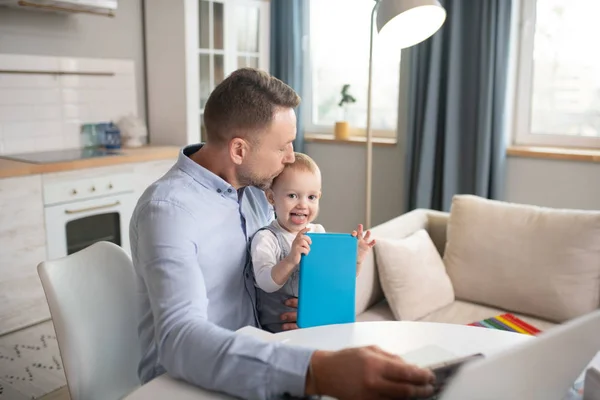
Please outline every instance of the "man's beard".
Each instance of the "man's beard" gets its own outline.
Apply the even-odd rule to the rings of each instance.
[[[275,177],[281,173],[280,170],[276,175],[268,177],[262,177],[255,174],[245,168],[239,168],[237,174],[237,180],[241,186],[254,186],[262,190],[266,190],[270,188]]]

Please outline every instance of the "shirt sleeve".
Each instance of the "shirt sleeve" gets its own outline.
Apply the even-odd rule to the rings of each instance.
[[[195,221],[191,213],[176,205],[164,202],[149,202],[138,212],[135,227],[137,235],[134,254],[134,266],[143,286],[140,290],[147,290],[151,309],[142,312],[151,312],[154,318],[154,333],[160,363],[171,377],[184,380],[200,387],[229,394],[241,398],[276,398],[288,393],[293,396],[303,396],[307,369],[313,350],[264,341],[222,328],[208,320],[208,298],[203,274],[198,262],[194,226],[200,222]]]
[[[276,264],[281,252],[277,239],[273,233],[267,230],[257,232],[254,236],[250,250],[250,254],[252,258],[252,267],[254,271],[254,279],[256,286],[268,293],[273,293],[284,287],[273,280],[273,276],[271,275],[271,271]]]

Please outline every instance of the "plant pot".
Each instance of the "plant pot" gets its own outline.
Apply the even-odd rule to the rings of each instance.
[[[350,135],[350,131],[349,124],[347,121],[340,121],[335,123],[334,135],[336,140],[346,140],[348,139]]]

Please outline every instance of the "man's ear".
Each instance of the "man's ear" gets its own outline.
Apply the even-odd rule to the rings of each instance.
[[[270,188],[265,191],[265,192],[268,202],[272,205],[274,205],[274,193],[272,189]]]
[[[249,150],[248,143],[241,138],[235,138],[232,139],[229,143],[229,150],[230,156],[233,162],[237,165],[241,165],[244,159],[247,155]]]

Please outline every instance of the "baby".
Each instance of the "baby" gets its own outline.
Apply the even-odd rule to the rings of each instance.
[[[283,303],[289,298],[298,296],[299,265],[302,254],[308,254],[311,242],[310,237],[306,236],[305,232],[322,233],[326,232],[322,225],[312,223],[317,216],[319,209],[319,200],[321,196],[321,176],[319,168],[311,158],[301,153],[295,153],[295,161],[287,165],[283,171],[273,182],[271,188],[266,193],[268,200],[274,207],[276,219],[269,225],[258,231],[253,237],[250,248],[255,281],[257,288],[257,303],[260,323],[264,329],[273,332],[281,331],[284,322],[280,319],[283,313],[296,310],[288,307]],[[357,276],[364,258],[375,243],[374,239],[370,241],[370,231],[363,235],[363,228],[361,224],[352,234],[358,238],[357,261]]]

